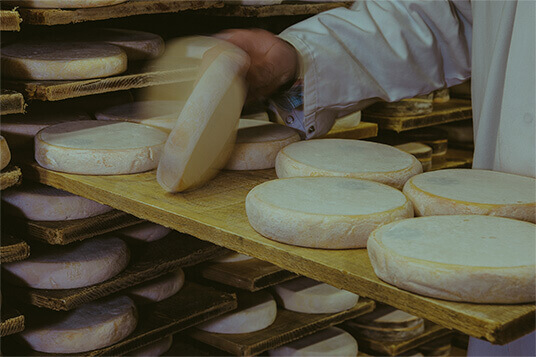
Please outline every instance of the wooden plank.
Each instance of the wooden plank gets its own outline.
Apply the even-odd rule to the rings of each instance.
[[[20,113],[24,113],[25,107],[24,96],[20,93],[15,91],[2,89],[0,95],[0,115],[15,114]]]
[[[278,309],[277,316],[273,324],[266,328],[256,332],[240,334],[223,334],[211,333],[197,329],[192,329],[188,332],[190,336],[199,341],[238,356],[247,356],[256,355],[271,349],[276,348],[329,327],[372,311],[375,305],[373,301],[368,299],[360,299],[354,308],[339,313],[331,314],[311,314],[299,313],[283,309]]]
[[[365,249],[344,250],[326,250],[297,247],[276,242],[263,237],[253,230],[248,221],[244,204],[247,193],[258,184],[276,178],[274,170],[242,171],[224,171],[204,187],[190,192],[175,195],[167,193],[157,184],[154,171],[135,175],[113,176],[82,176],[55,172],[44,169],[35,164],[24,166],[25,176],[32,179],[112,206],[141,218],[149,220],[245,254],[270,262],[288,270],[390,305],[448,328],[457,329],[474,337],[486,339],[497,344],[503,344],[514,340],[535,329],[535,304],[503,305],[474,304],[446,301],[422,296],[399,289],[380,280],[374,273]]]
[[[7,263],[23,260],[29,257],[30,253],[30,246],[24,241],[10,234],[3,233],[0,242],[0,263],[4,264]]]
[[[0,190],[3,190],[13,186],[19,185],[22,181],[22,173],[19,167],[10,165],[6,168],[0,172]]]
[[[22,20],[18,11],[14,10],[0,10],[0,31],[20,31],[20,24]]]
[[[434,103],[434,108],[432,113],[428,115],[397,117],[389,117],[376,115],[371,113],[367,113],[366,108],[362,113],[362,120],[368,122],[373,122],[378,124],[381,130],[391,130],[398,132],[436,125],[457,121],[464,120],[472,118],[472,110],[470,101],[461,99],[452,99],[445,103]]]
[[[118,210],[114,210],[100,215],[88,218],[82,219],[63,221],[32,221],[17,217],[12,216],[8,216],[11,223],[6,228],[20,237],[28,236],[45,243],[55,245],[64,245],[79,241],[114,231],[143,222],[141,219]]]
[[[160,240],[145,244],[137,249],[131,245],[131,258],[129,264],[125,270],[116,276],[104,282],[92,286],[74,289],[55,290],[35,289],[10,286],[5,292],[7,296],[15,297],[18,301],[58,311],[72,309],[83,304],[150,280],[181,267],[191,266],[218,256],[222,253],[222,248],[186,235],[174,233]]]
[[[378,125],[374,123],[366,122],[360,122],[359,125],[353,128],[338,129],[334,130],[334,129],[331,130],[323,137],[328,138],[356,139],[362,139],[374,137],[378,135]]]
[[[229,263],[207,263],[199,266],[199,274],[204,278],[234,287],[251,291],[257,291],[265,288],[297,277],[297,275],[268,262],[253,258],[248,260]]]
[[[289,4],[287,3],[280,4],[252,6],[253,5],[238,5],[227,2],[222,9],[214,9],[206,11],[206,13],[214,16],[237,17],[253,17],[257,18],[277,16],[288,16],[313,15],[339,7],[350,7],[353,3],[349,1],[342,1],[338,2],[310,3]]]
[[[0,336],[2,337],[17,333],[23,331],[25,327],[25,317],[21,313],[14,309],[9,307],[5,307],[5,303],[1,310],[0,327]]]
[[[471,168],[473,161],[473,152],[468,150],[464,150],[448,148],[447,153],[442,156],[436,156],[432,158],[432,166],[431,171],[443,169],[464,168]]]
[[[21,8],[18,10],[25,23],[33,25],[56,25],[120,18],[138,15],[173,13],[191,10],[218,8],[223,6],[223,1],[213,0],[130,0],[127,2],[111,6],[94,8],[76,9],[39,9]]]
[[[167,356],[185,356],[189,357],[194,356],[233,356],[231,354],[195,340],[184,333],[178,333],[173,336],[173,343],[171,347],[164,355]]]

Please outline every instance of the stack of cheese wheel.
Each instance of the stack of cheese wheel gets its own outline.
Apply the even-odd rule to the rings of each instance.
[[[300,277],[277,285],[275,285],[274,290],[279,302],[285,309],[302,313],[317,314],[323,314],[336,313],[347,310],[355,306],[360,296],[355,294],[306,277]]]
[[[420,335],[424,332],[424,320],[418,317],[384,304],[378,304],[376,308],[373,312],[361,316],[347,323],[358,335],[376,341],[400,341],[412,339]]]
[[[54,125],[41,130],[35,137],[35,159],[41,166],[51,170],[76,174],[105,175],[131,174],[156,169],[167,138],[167,133],[152,127],[134,123],[115,121],[100,121],[90,120]]]
[[[408,153],[414,156],[421,163],[424,173],[430,170],[432,166],[432,148],[422,143],[418,142],[411,142],[403,144],[393,146],[398,149]]]
[[[232,263],[237,262],[254,259],[253,257],[243,254],[238,253],[236,252],[230,251],[227,253],[219,257],[212,259],[212,262],[219,263]]]
[[[29,8],[64,8],[68,9],[101,7],[114,5],[128,1],[129,0],[4,0],[5,3],[11,6],[17,6]]]
[[[227,334],[240,334],[253,332],[262,330],[271,325],[275,320],[277,313],[277,306],[273,297],[268,293],[263,291],[253,293],[247,292],[242,292],[238,293],[238,309],[224,314],[209,321],[196,326],[197,328],[207,332]]]
[[[399,191],[391,187],[376,182],[342,177],[296,177],[265,182],[251,190],[246,197],[246,211],[250,223],[255,230],[264,236],[283,243],[307,247],[331,249],[366,248],[368,237],[373,230],[383,224],[399,219],[413,217],[413,208],[411,202]]]
[[[157,302],[164,300],[178,293],[184,285],[185,279],[183,270],[179,268],[178,270],[165,274],[160,277],[134,287],[129,289],[128,292],[129,296],[135,300],[136,302],[141,304]]]
[[[166,353],[171,347],[173,343],[173,336],[170,335],[162,339],[150,344],[135,350],[136,351],[129,352],[127,356],[132,357],[139,357],[160,356]]]
[[[536,182],[534,178],[486,170],[466,169],[453,169],[449,170],[441,170],[418,175],[409,180],[404,187],[404,192],[414,205],[416,214],[420,216],[466,214],[489,215],[506,217],[523,220],[530,222],[535,222],[536,216]]]
[[[357,356],[358,352],[358,345],[356,340],[347,332],[337,327],[331,327],[315,333],[268,352],[270,356],[342,356],[346,357],[351,356]]]
[[[2,136],[0,136],[0,170],[4,169],[9,163],[11,160],[11,153],[8,145],[6,139]]]
[[[501,217],[474,215],[451,215],[414,218],[390,223],[379,228],[372,233],[368,242],[368,253],[376,275],[384,281],[400,288],[424,295],[448,300],[481,303],[526,303],[535,301],[534,282],[536,278],[536,266],[534,254],[536,248],[534,236],[536,226],[532,223]]]
[[[383,183],[401,189],[406,181],[411,177],[422,172],[422,167],[419,161],[413,156],[390,146],[382,144],[364,141],[344,139],[316,139],[318,140],[303,141],[291,144],[282,149],[277,156],[276,163],[276,171],[279,178],[303,176],[339,176],[366,179]]]
[[[365,109],[366,113],[380,116],[391,117],[395,117],[418,116],[430,114],[433,110],[433,93],[426,95],[417,96],[413,98],[403,99],[397,102],[378,102]]]
[[[45,310],[37,312],[31,318],[36,320],[24,331],[18,335],[34,350],[54,354],[64,354],[81,353],[106,347],[121,341],[133,332],[137,324],[137,310],[132,300],[124,296],[119,296],[93,301],[67,312],[61,312]]]
[[[159,240],[167,236],[172,230],[168,228],[151,222],[146,221],[117,231],[116,233],[122,236],[139,241],[144,242],[151,242]]]

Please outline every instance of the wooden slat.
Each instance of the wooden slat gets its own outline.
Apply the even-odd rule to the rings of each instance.
[[[20,31],[20,24],[22,20],[18,11],[14,10],[0,10],[0,31]]]
[[[0,263],[4,264],[7,263],[23,260],[29,257],[30,253],[30,246],[24,241],[19,238],[15,237],[10,234],[3,232],[0,243]]]
[[[276,177],[274,170],[266,170],[235,172],[224,171],[207,185],[191,192],[173,195],[165,192],[157,183],[154,171],[135,175],[117,176],[85,176],[60,173],[44,169],[35,164],[24,166],[25,175],[30,178],[112,206],[137,216],[172,228],[225,247],[275,264],[283,268],[390,305],[415,315],[423,317],[445,327],[457,329],[474,337],[487,339],[494,343],[505,344],[535,329],[535,304],[503,305],[472,304],[447,301],[425,297],[402,290],[381,281],[374,273],[366,250],[362,249],[333,251],[290,246],[267,239],[255,232],[248,222],[244,204],[247,193],[255,186]]]
[[[2,89],[0,95],[0,115],[15,114],[20,113],[24,113],[25,107],[24,98],[22,94],[15,91]]]
[[[9,166],[0,172],[0,190],[3,190],[13,186],[19,185],[22,180],[22,173],[19,167],[15,166]]]
[[[286,4],[266,5],[255,6],[249,5],[240,5],[232,4],[232,1],[227,3],[224,8],[211,10],[207,11],[208,14],[218,16],[247,17],[254,17],[259,18],[263,17],[282,16],[313,15],[339,7],[348,7],[353,3],[348,1],[317,3]]]
[[[130,0],[127,2],[111,6],[94,8],[76,9],[39,9],[21,8],[18,10],[25,23],[33,25],[54,25],[67,24],[127,17],[137,15],[173,13],[190,10],[198,10],[203,9],[218,8],[223,6],[223,1],[213,0]]]
[[[256,355],[268,350],[276,348],[326,328],[343,322],[361,315],[370,312],[374,309],[374,301],[366,299],[361,299],[354,308],[339,313],[331,314],[312,314],[298,313],[283,309],[278,309],[277,316],[273,324],[262,330],[255,332],[240,334],[221,334],[205,332],[195,328],[188,331],[190,336],[199,341],[238,356],[247,356]]]
[[[2,304],[0,323],[0,336],[2,337],[17,333],[23,331],[25,327],[25,317],[19,312],[13,308],[5,307],[5,303]]]
[[[381,130],[391,130],[398,132],[436,125],[457,121],[464,120],[472,118],[471,101],[460,99],[453,99],[445,103],[434,103],[434,108],[432,113],[428,115],[397,117],[390,117],[375,115],[364,110],[362,114],[362,120],[368,122],[373,122],[378,124]]]
[[[353,128],[338,129],[334,130],[334,129],[331,130],[323,137],[328,138],[356,139],[360,139],[371,138],[377,136],[378,132],[378,125],[374,123],[366,122],[360,122],[359,125]]]

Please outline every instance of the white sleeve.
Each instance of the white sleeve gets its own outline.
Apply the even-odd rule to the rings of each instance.
[[[393,101],[429,93],[433,90],[460,83],[470,77],[471,67],[471,42],[472,20],[469,0],[457,1],[438,0],[434,1],[358,1],[351,9],[339,8],[325,12],[292,26],[281,33],[280,37],[292,44],[300,53],[302,72],[304,79],[304,129],[308,138],[324,134],[330,129],[335,118],[360,110],[378,100]]]

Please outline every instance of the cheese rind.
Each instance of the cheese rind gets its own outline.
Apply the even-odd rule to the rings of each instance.
[[[481,303],[502,303],[507,304],[531,302],[535,300],[534,282],[536,278],[534,224],[526,222],[499,217],[471,215],[422,217],[394,222],[380,227],[371,234],[368,245],[368,253],[376,275],[384,281],[403,289],[427,296],[448,300]]]
[[[184,284],[185,276],[182,269],[179,269],[173,272],[168,273],[160,277],[134,287],[128,290],[128,294],[137,302],[142,304],[162,301],[178,293]]]
[[[518,219],[534,223],[536,219],[536,182],[534,178],[486,170],[466,169],[454,169],[429,172],[411,178],[404,187],[404,192],[413,203],[416,215],[420,216],[465,214],[498,216]]]
[[[375,182],[351,178],[335,177],[297,177],[269,181],[257,186],[249,192],[246,198],[246,211],[250,223],[255,230],[264,236],[283,243],[314,248],[335,249],[361,248],[366,247],[368,237],[372,231],[381,225],[399,219],[413,217],[413,207],[410,201],[399,191],[391,187]]]
[[[95,301],[87,303],[71,311],[65,312],[49,311],[41,312],[40,320],[41,324],[28,328],[19,335],[33,350],[48,353],[79,353],[107,347],[122,340],[134,331],[137,323],[137,310],[132,300],[124,295]]]
[[[2,265],[4,274],[13,284],[31,287],[37,289],[73,289],[93,285],[107,280],[118,274],[127,266],[130,256],[129,250],[126,244],[119,238],[110,237],[108,238],[92,238],[79,243],[75,243],[65,246],[56,246],[44,247],[36,252],[32,251],[32,255],[26,260]]]
[[[166,132],[147,126],[133,123],[113,121],[97,121],[93,120],[59,124],[48,127],[40,131],[35,137],[35,160],[43,167],[56,171],[79,174],[98,175],[108,175],[131,174],[152,170],[157,167],[167,136]]]
[[[113,208],[79,196],[52,187],[39,184],[24,184],[1,193],[2,207],[5,212],[31,220],[40,221],[61,221],[88,218],[112,211]]]
[[[152,242],[163,238],[168,235],[172,230],[168,228],[151,222],[143,222],[133,226],[122,229],[116,232],[123,236],[133,239],[146,242]]]
[[[127,57],[125,52],[116,46],[100,43],[68,42],[28,42],[13,44],[3,47],[1,55],[1,71],[13,78],[35,80],[79,80],[106,77],[122,73],[127,69]]]
[[[146,357],[161,356],[171,348],[173,341],[173,336],[171,335],[148,345],[135,350],[129,353],[128,356],[135,357]]]
[[[409,154],[387,145],[364,141],[344,139],[317,139],[315,140],[297,142],[284,147],[277,156],[276,163],[276,171],[279,178],[307,176],[338,176],[365,179],[380,182],[401,189],[406,181],[411,177],[422,172],[421,164],[416,158]]]
[[[71,9],[82,8],[89,8],[98,7],[109,6],[121,3],[128,1],[129,0],[4,0],[6,4],[13,6],[18,6],[28,8],[67,8]]]
[[[145,60],[157,58],[164,52],[165,44],[163,38],[155,34],[147,32],[123,29],[111,28],[100,28],[90,32],[87,37],[82,38],[83,41],[96,42],[102,42],[116,46],[122,49],[127,54],[128,60]]]
[[[9,163],[11,160],[11,153],[8,145],[6,139],[2,136],[0,136],[0,170],[4,169]]]
[[[355,306],[360,296],[345,290],[339,289],[327,284],[305,277],[299,277],[299,278],[279,284],[274,287],[275,292],[279,298],[280,303],[285,309],[293,311],[311,314],[318,314],[337,313],[351,308]]]

